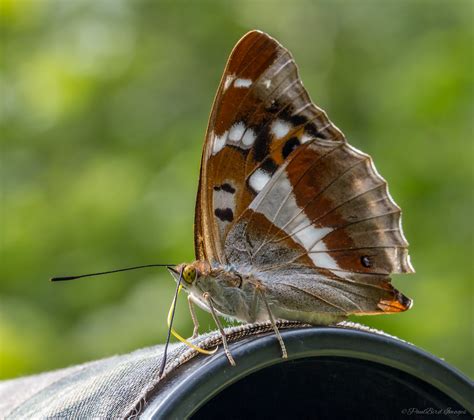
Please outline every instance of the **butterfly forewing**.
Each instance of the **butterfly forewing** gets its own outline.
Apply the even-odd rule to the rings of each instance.
[[[343,141],[343,135],[328,119],[325,113],[312,103],[300,80],[296,66],[290,53],[271,37],[259,31],[252,31],[245,35],[238,43],[232,52],[222,78],[211,113],[201,164],[201,174],[195,220],[196,231],[195,240],[196,257],[212,261],[226,262],[223,250],[224,240],[232,224],[247,207],[293,150],[316,136],[335,141]]]

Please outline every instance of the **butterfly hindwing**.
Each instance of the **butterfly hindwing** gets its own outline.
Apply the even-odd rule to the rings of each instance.
[[[390,285],[389,273],[412,272],[407,250],[407,244],[400,227],[400,210],[388,193],[386,181],[376,172],[370,157],[356,150],[347,144],[315,139],[296,151],[279,169],[261,192],[252,202],[229,232],[226,243],[226,252],[230,263],[239,266],[247,264],[264,273],[271,273],[269,280],[273,289],[281,289],[279,295],[283,295],[288,288],[314,298],[315,308],[329,305],[324,312],[334,312],[337,306],[347,313],[360,313],[397,312],[408,309],[410,301]]]
[[[390,197],[385,180],[376,172],[370,157],[354,149],[346,143],[335,145],[316,139],[299,150],[274,176],[268,185],[250,205],[249,210],[262,214],[273,224],[282,230],[304,248],[315,267],[340,271],[382,274],[413,271],[408,260],[407,243],[400,228],[400,210]],[[259,252],[265,253],[265,243],[273,241],[267,235],[259,246]]]

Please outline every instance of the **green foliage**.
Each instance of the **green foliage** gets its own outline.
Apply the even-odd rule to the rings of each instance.
[[[55,368],[164,341],[167,315],[174,283],[165,270],[154,269],[54,285],[46,280],[52,275],[83,273],[145,263],[189,261],[193,259],[193,216],[201,147],[212,100],[231,47],[248,29],[259,28],[272,34],[293,52],[306,86],[316,103],[323,107],[355,146],[373,155],[379,171],[389,180],[392,195],[403,209],[405,230],[417,275],[395,277],[394,283],[416,302],[414,308],[405,314],[356,319],[411,341],[469,373],[474,373],[471,344],[472,242],[472,1],[319,1],[168,2],[109,0],[1,0],[2,37],[0,81],[2,161],[0,296],[0,377],[11,377]],[[184,297],[178,302],[177,331],[191,335],[191,324]],[[208,316],[200,312],[203,331],[214,326]]]

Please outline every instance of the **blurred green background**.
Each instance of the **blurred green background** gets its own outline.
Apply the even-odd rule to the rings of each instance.
[[[304,82],[313,99],[345,133],[352,144],[373,156],[380,172],[389,181],[391,193],[404,212],[404,231],[410,243],[415,275],[394,277],[394,283],[416,302],[413,309],[401,315],[355,318],[418,345],[473,376],[472,358],[472,150],[473,1],[231,1],[213,2],[94,0],[1,0],[1,150],[0,378],[8,378],[56,368],[159,343],[165,339],[167,313],[175,284],[166,270],[152,269],[53,285],[47,281],[50,276],[90,272],[148,263],[189,261],[193,259],[193,215],[201,149],[211,104],[230,50],[243,33],[256,27],[272,34],[294,53]],[[182,333],[191,335],[191,322],[184,296],[179,300],[176,327]],[[215,327],[207,315],[199,312],[203,331]]]

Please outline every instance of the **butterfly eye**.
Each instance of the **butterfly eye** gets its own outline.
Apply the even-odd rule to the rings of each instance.
[[[193,282],[196,278],[196,270],[193,266],[189,265],[188,265],[184,268],[183,273],[183,278],[187,284],[192,284]]]

